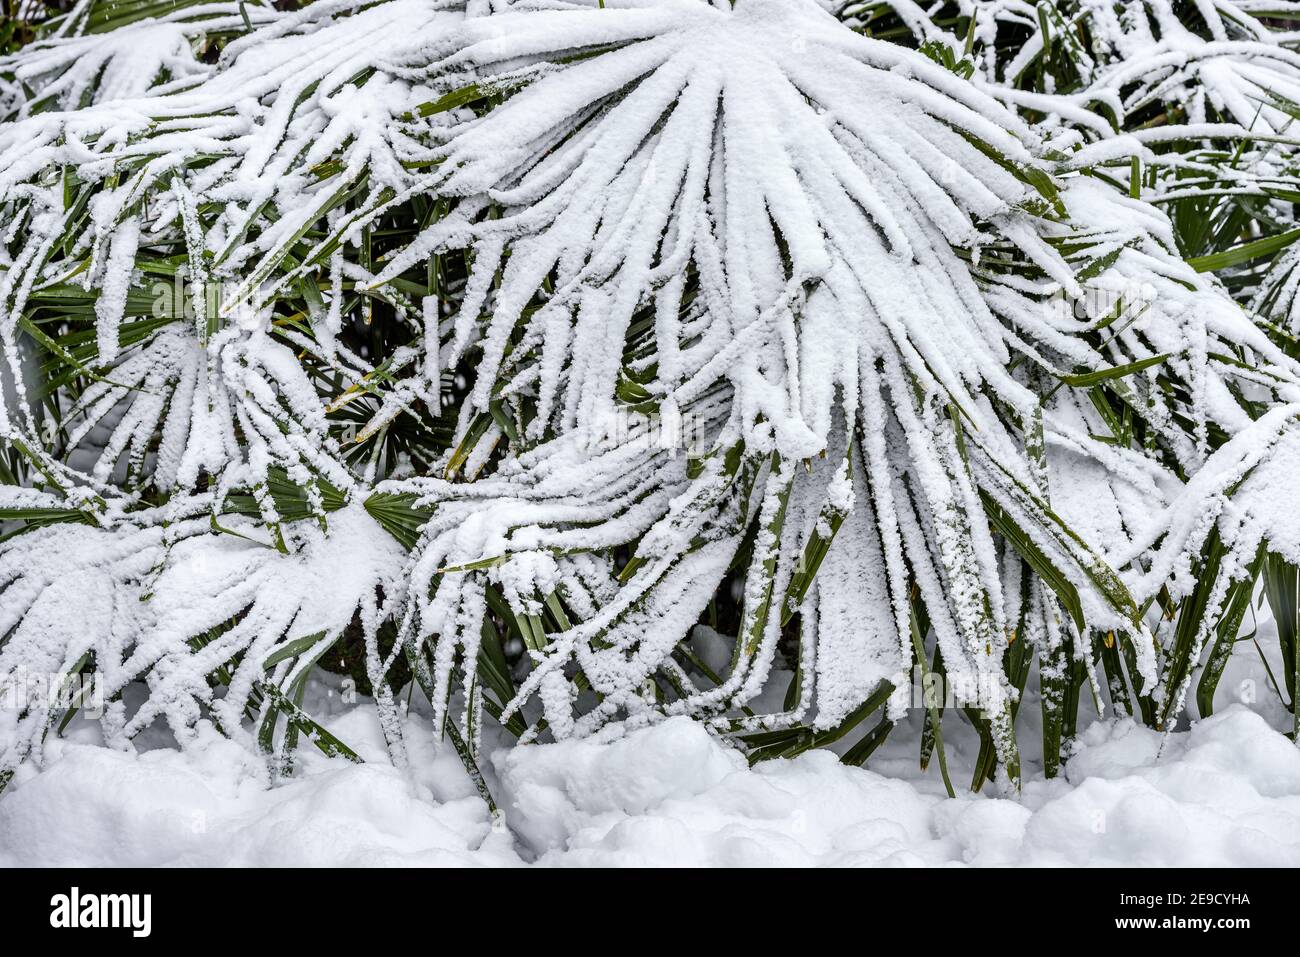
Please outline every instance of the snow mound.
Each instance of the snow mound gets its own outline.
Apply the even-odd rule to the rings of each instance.
[[[411,767],[401,771],[386,763],[374,711],[361,706],[338,712],[328,725],[357,745],[366,765],[315,756],[287,780],[274,785],[260,761],[212,732],[190,753],[166,748],[135,754],[71,740],[47,748],[44,767],[25,766],[0,804],[0,865],[492,865],[719,866],[1112,865],[1300,865],[1300,751],[1254,712],[1236,704],[1170,739],[1160,754],[1160,736],[1128,720],[1095,723],[1082,734],[1064,779],[1031,782],[1020,801],[966,794],[952,801],[932,793],[930,782],[902,780],[844,765],[828,750],[750,767],[690,719],[678,718],[610,740],[577,740],[497,751],[487,772],[502,809],[495,822],[449,749],[436,747],[427,717],[407,715]]]
[[[7,866],[440,866],[518,862],[504,833],[493,841],[488,810],[473,793],[437,800],[428,787],[388,765],[335,760],[303,777],[272,788],[266,772],[246,749],[213,735],[194,755],[166,748],[137,755],[84,744],[65,745],[45,769],[0,801],[0,864]]]
[[[1082,749],[1067,767],[1073,789],[1043,804],[1026,824],[1020,858],[1033,863],[1162,866],[1293,866],[1300,863],[1300,753],[1290,741],[1270,729],[1259,715],[1236,705],[1225,712],[1193,726],[1189,733],[1173,736],[1164,756],[1155,758],[1161,736],[1130,721],[1094,724],[1082,737]]]
[[[739,755],[725,748],[688,718],[676,718],[607,744],[578,739],[540,749],[507,751],[497,762],[511,826],[540,863],[606,866],[784,865],[924,863],[911,849],[928,840],[928,799],[919,795],[911,785],[843,765],[828,751],[814,752],[788,762],[762,764],[751,771]]]

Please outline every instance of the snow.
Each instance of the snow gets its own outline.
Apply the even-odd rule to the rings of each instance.
[[[470,862],[487,854],[480,844],[490,833],[486,807],[474,796],[448,796],[434,804],[429,790],[386,765],[344,763],[273,790],[266,786],[264,771],[240,759],[248,752],[215,736],[184,759],[178,751],[158,751],[136,756],[92,746],[70,745],[43,774],[18,789],[0,812],[0,857],[5,865],[80,866],[227,865],[260,866],[449,864]]]
[[[375,711],[365,700],[345,706],[334,688],[318,683],[311,690],[313,712],[334,711],[326,726],[357,749],[365,764],[303,752],[297,773],[275,783],[261,759],[207,727],[186,751],[163,746],[135,753],[102,747],[89,723],[78,722],[65,739],[49,743],[41,769],[24,764],[0,805],[0,865],[135,866],[179,865],[354,866],[1003,866],[1087,866],[1300,866],[1300,750],[1270,726],[1277,709],[1236,702],[1168,739],[1127,719],[1096,721],[1082,732],[1063,779],[1027,781],[1021,799],[965,794],[946,799],[933,775],[917,776],[914,739],[901,729],[878,754],[881,771],[845,766],[827,749],[748,768],[742,757],[685,716],[622,734],[494,750],[485,770],[502,811],[493,818],[450,746],[436,746],[429,717],[414,707],[403,719],[409,767],[401,771],[389,764]],[[949,757],[958,772],[973,754],[958,734]]]
[[[289,690],[360,612],[363,623],[376,604],[378,590],[398,595],[404,553],[357,502],[331,513],[328,533],[308,524],[294,526],[299,550],[284,556],[256,537],[265,533],[228,515],[232,535],[195,534],[209,525],[204,518],[175,523],[166,533],[157,527],[117,536],[85,525],[60,524],[19,537],[21,548],[0,561],[0,580],[10,584],[0,608],[0,626],[12,631],[0,652],[1,689],[20,687],[26,673],[72,674],[84,654],[94,654],[106,697],[129,685],[142,693],[107,707],[104,732],[111,744],[122,745],[162,716],[180,741],[188,743],[191,724],[206,707],[248,748],[253,734],[239,719],[258,682],[273,679]],[[52,702],[40,701],[32,709],[0,708],[0,768],[10,769],[43,740]],[[243,651],[243,666],[234,669],[223,695],[216,701],[204,677]],[[239,624],[195,649],[185,639],[219,627],[243,609],[246,613]],[[132,682],[144,662],[152,669],[148,688]],[[66,615],[68,602],[83,609],[84,619]]]
[[[1019,571],[987,526],[984,502],[994,502],[1078,594],[1077,626],[1128,633],[1143,677],[1154,685],[1157,648],[1136,612],[1200,549],[1212,524],[1192,521],[1211,496],[1238,569],[1263,537],[1295,548],[1266,501],[1275,481],[1245,485],[1230,512],[1211,480],[1230,477],[1255,424],[1238,398],[1245,375],[1210,355],[1256,354],[1255,378],[1274,377],[1271,417],[1290,416],[1300,372],[1219,288],[1176,256],[1171,223],[1157,207],[1076,172],[1080,164],[1152,159],[1150,142],[1089,125],[1073,142],[1084,150],[1057,168],[1043,137],[990,83],[970,83],[920,53],[854,33],[811,0],[543,2],[461,5],[423,0],[323,0],[295,13],[258,12],[213,62],[134,50],[152,37],[174,53],[208,16],[232,26],[237,9],[225,4],[107,35],[46,40],[5,60],[39,88],[0,131],[0,196],[25,241],[0,251],[0,339],[9,346],[35,290],[73,281],[97,290],[94,363],[112,368],[67,412],[80,458],[107,432],[89,472],[66,477],[100,496],[107,540],[176,516],[142,509],[134,490],[149,488],[220,513],[226,492],[251,488],[261,513],[256,538],[283,546],[284,523],[265,487],[275,468],[301,486],[317,473],[348,494],[410,493],[438,515],[421,527],[405,593],[372,610],[432,654],[434,688],[449,698],[457,655],[475,657],[490,583],[523,615],[576,580],[602,596],[545,647],[506,712],[541,702],[552,734],[588,733],[607,719],[640,715],[645,681],[672,668],[670,656],[720,583],[754,516],[765,526],[746,579],[745,632],[721,686],[687,689],[667,710],[708,718],[759,695],[772,668],[793,567],[818,515],[853,488],[856,504],[807,599],[805,693],[796,710],[755,719],[790,723],[815,704],[827,726],[909,659],[907,582],[916,579],[949,674],[974,688],[1004,726],[1013,692],[999,670],[1009,633],[1041,634],[1026,618]],[[1146,70],[1140,92],[1115,107],[1136,110],[1148,87],[1175,101],[1191,86],[1238,93],[1212,120],[1242,122],[1241,97],[1300,62],[1264,29],[1232,42],[1212,11],[1207,41],[1172,23],[1161,5],[1128,27],[1090,2],[1078,10],[1126,60],[1098,56],[1089,96],[1114,96],[1124,70]],[[352,438],[368,441],[420,398],[437,406],[439,375],[477,363],[454,445],[499,401],[516,415],[523,442],[494,420],[460,463],[403,480],[350,466],[325,414],[363,381],[379,390],[381,406]],[[417,303],[393,284],[429,255],[473,250],[473,266],[444,327],[420,305],[418,345],[362,360],[342,346],[344,283],[365,287],[414,324]],[[1092,438],[1106,433],[1081,389],[1045,402],[1036,381],[1156,359],[1189,397],[1131,380],[1171,449],[1108,453]],[[674,450],[626,443],[595,453],[592,438],[618,415],[618,382],[655,364],[647,393],[664,413],[704,421],[718,459],[743,447],[744,467],[689,476]],[[193,315],[133,343],[122,333],[142,249],[185,255],[194,285],[226,285],[215,317]],[[365,229],[416,195],[450,204],[406,249],[363,263],[352,251]],[[1095,345],[1100,312],[1062,318],[1043,303],[1083,298],[1084,273],[1101,292],[1151,286],[1148,312]],[[854,485],[807,479],[796,464],[830,451],[833,429],[864,435],[847,453]],[[1089,477],[1058,498],[1099,502],[1079,541],[1048,509],[1062,470]],[[4,433],[25,440],[45,472],[67,470],[37,437],[30,395]],[[313,288],[299,329],[273,318],[267,303],[294,287]],[[431,109],[467,84],[503,96],[491,109]],[[601,707],[579,715],[559,676],[579,665]],[[981,37],[1009,20],[1036,29],[1029,7],[980,8]],[[621,357],[634,317],[653,302],[655,323],[627,367]],[[91,223],[63,242],[69,200],[89,196]],[[190,654],[179,624],[142,668]],[[277,627],[299,612],[292,596],[258,600]],[[43,111],[89,91],[88,63],[104,76],[87,106]],[[1168,488],[1149,522],[1132,499],[1154,485]],[[632,543],[640,563],[624,581],[609,554]],[[195,718],[186,693],[162,701],[178,724]],[[980,247],[1020,262],[1013,275],[980,263]],[[87,593],[100,602],[122,598],[116,579]],[[1040,457],[1015,423],[1041,423]],[[72,623],[100,606],[66,601]],[[307,488],[311,517],[324,520],[318,489]],[[1211,455],[1210,426],[1234,438]],[[510,397],[536,398],[536,414],[523,415]],[[27,557],[21,543],[0,551],[14,566]],[[919,8],[905,21],[929,32]],[[1180,55],[1191,72],[1169,78]]]
[[[939,652],[952,682],[977,691],[1013,785],[1034,729],[1010,733],[1019,692],[1001,662],[1016,640],[1060,668],[1066,636],[1120,633],[1133,654],[1128,677],[1177,718],[1194,674],[1160,674],[1175,649],[1152,601],[1186,598],[1209,536],[1227,551],[1189,655],[1199,659],[1228,590],[1262,546],[1295,561],[1300,367],[1234,301],[1232,288],[1185,259],[1161,203],[1217,167],[1164,149],[1178,140],[1241,138],[1252,123],[1271,150],[1292,120],[1262,93],[1300,97],[1300,59],[1289,38],[1223,0],[1196,4],[1205,38],[1156,1],[1121,19],[1109,0],[1083,0],[1070,12],[1013,1],[971,5],[981,49],[972,82],[918,52],[849,31],[821,0],[500,0],[322,0],[292,14],[216,3],[100,36],[58,36],[0,60],[31,94],[1,82],[0,210],[12,223],[0,248],[0,344],[8,370],[0,436],[23,453],[19,481],[39,484],[4,501],[87,519],[0,541],[0,684],[37,667],[68,677],[92,658],[117,693],[102,724],[48,744],[51,710],[0,713],[0,777],[22,764],[4,815],[73,816],[60,788],[94,790],[103,832],[122,835],[188,811],[203,825],[165,860],[431,857],[571,861],[973,862],[1287,855],[1293,759],[1249,712],[1230,711],[1167,739],[1114,721],[1087,729],[1064,781],[1029,780],[1022,799],[944,799],[889,745],[861,772],[821,752],[751,770],[686,714],[715,732],[834,725],[885,679],[897,686],[887,714],[903,718],[916,597],[934,634],[917,634],[917,658]],[[308,754],[282,783],[250,757],[325,648],[357,620],[377,701],[326,716],[368,759],[360,768]],[[443,372],[464,383],[467,363],[477,367],[450,446],[422,470],[353,465],[328,414],[365,391],[381,399],[349,444],[374,439],[418,402],[439,408]],[[490,600],[499,592],[516,616],[552,615],[495,705],[528,725],[519,751],[479,750],[483,697],[471,680]],[[64,289],[95,294],[90,383],[42,396],[21,368],[32,308]],[[673,657],[749,542],[741,627],[720,678],[690,674]],[[194,304],[146,334],[137,322],[146,260],[187,263]],[[1065,43],[1078,26],[1091,36],[1074,95],[1014,88],[1053,36]],[[433,727],[459,727],[504,800],[497,822],[443,752],[420,753]],[[430,713],[403,714],[382,674],[403,650],[429,659]],[[366,511],[373,493],[409,496],[426,515],[409,557]],[[386,356],[346,344],[372,298],[417,337]],[[418,200],[443,208],[404,249],[358,253]],[[473,259],[450,301],[410,277],[432,254]],[[659,418],[602,444],[633,377]],[[783,629],[797,602],[801,685],[790,708],[780,694]],[[1223,187],[1249,191],[1286,163],[1252,147]],[[686,463],[669,436],[687,416],[708,434],[705,454]],[[1146,448],[1091,393],[1099,381],[1140,420]],[[999,70],[995,40],[1007,24],[1032,34]],[[895,0],[908,28],[946,43],[920,6]],[[1129,129],[1155,101],[1182,109],[1165,128]],[[209,64],[199,34],[223,24],[237,34]],[[811,589],[801,563],[842,524]],[[269,491],[273,480],[303,489],[306,519]],[[1289,256],[1266,283],[1294,310]],[[154,853],[128,833],[103,854]],[[66,449],[38,429],[39,419],[68,427]],[[327,515],[320,476],[347,502]],[[1071,646],[1099,688],[1087,639]],[[238,754],[213,735],[213,720],[247,748]],[[165,722],[184,754],[149,737]],[[245,706],[272,723],[257,741]],[[275,312],[299,288],[304,309]],[[400,638],[380,655],[381,624]]]

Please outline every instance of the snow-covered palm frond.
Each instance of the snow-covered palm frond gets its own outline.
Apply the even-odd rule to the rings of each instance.
[[[1292,124],[1290,115],[1277,107],[1276,100],[1295,102],[1300,94],[1300,57],[1288,44],[1296,35],[1276,32],[1230,0],[1196,5],[1202,21],[1195,29],[1185,26],[1172,3],[1163,0],[1119,8],[1104,2],[1090,2],[1085,7],[1096,46],[1105,53],[1105,65],[1097,71],[1092,86],[1119,93],[1126,118],[1148,121],[1152,112],[1170,111],[1189,124],[1225,122],[1260,133],[1278,133]]]
[[[288,349],[306,350],[320,363],[315,371],[351,388],[374,374],[377,365],[337,346],[346,289],[369,275],[362,264],[339,251],[351,220],[381,205],[420,176],[405,169],[413,145],[394,120],[423,99],[407,86],[378,74],[362,87],[353,82],[401,40],[419,42],[419,29],[439,20],[430,5],[414,2],[385,4],[335,24],[331,17],[353,9],[345,3],[319,3],[224,48],[228,65],[188,90],[109,99],[79,111],[33,114],[0,132],[0,182],[12,227],[0,295],[5,311],[3,335],[13,343],[19,326],[32,327],[31,311],[54,300],[59,333],[41,340],[59,354],[81,350],[81,365],[107,370],[124,361],[123,377],[106,374],[69,412],[94,411],[88,423],[115,409],[119,423],[109,452],[147,445],[165,405],[172,459],[189,458],[191,483],[200,468],[221,476],[232,427],[244,430],[269,414],[277,430],[292,420],[299,435],[330,452],[319,407],[309,410],[298,399],[315,394]],[[368,298],[390,304],[417,336],[424,326],[418,305],[397,289]],[[281,329],[265,314],[268,301],[286,302],[285,285],[302,302],[295,328]],[[79,287],[93,304],[94,343],[86,354],[88,326],[67,313]],[[267,462],[290,470],[303,462],[283,441],[268,439]],[[22,405],[6,427],[28,433],[27,447],[38,449],[30,407]],[[215,427],[184,426],[196,388]],[[160,307],[153,287],[175,276],[175,292]],[[229,387],[232,400],[260,407],[240,412],[212,395]],[[243,349],[251,331],[263,361],[249,361]],[[217,332],[217,326],[237,313],[246,318],[227,324],[243,333]],[[11,350],[9,374],[16,383],[23,377]],[[165,320],[192,320],[159,332]],[[269,407],[284,402],[287,419]],[[141,407],[125,414],[118,401]],[[154,388],[138,388],[147,373]]]
[[[972,73],[982,77],[997,94],[1009,89],[1025,92],[1058,93],[1092,75],[1095,65],[1092,54],[1080,37],[1079,2],[1033,2],[1029,0],[954,0],[928,4],[905,0],[877,0],[873,2],[851,2],[840,5],[837,14],[844,24],[866,35],[897,40],[906,37],[930,51],[949,50],[954,57],[969,60]]]
[[[1065,0],[1035,7],[1036,24],[1027,19],[1029,11],[1013,4],[977,2],[934,6],[915,35],[956,46],[955,32],[967,25],[969,56],[981,66],[976,82],[1028,118],[1053,130],[1052,150],[1067,157],[1067,167],[1112,176],[1120,189],[1162,208],[1173,223],[1176,250],[1199,270],[1218,272],[1240,304],[1285,322],[1290,301],[1289,262],[1282,254],[1296,236],[1292,202],[1297,184],[1295,118],[1297,114],[1297,6],[1235,2],[1118,4]]]
[[[301,731],[328,752],[341,747],[298,710],[307,675],[316,661],[356,619],[372,653],[375,676],[384,673],[377,637],[381,603],[401,594],[402,549],[355,503],[332,513],[330,534],[308,524],[296,525],[294,554],[281,556],[252,522],[234,520],[228,535],[212,535],[200,501],[173,505],[171,523],[164,525],[141,513],[132,522],[105,529],[65,523],[27,533],[12,542],[0,557],[5,643],[0,652],[0,683],[15,689],[22,708],[5,708],[0,777],[6,777],[67,711],[67,704],[50,695],[26,697],[25,681],[35,674],[58,675],[61,681],[85,672],[96,675],[96,695],[106,703],[103,723],[108,744],[121,747],[159,719],[183,742],[191,736],[202,708],[230,735],[249,735],[242,727],[250,717],[264,746],[271,748],[278,718],[286,718],[293,738]],[[143,674],[149,675],[144,689],[127,688]]]
[[[224,38],[236,36],[280,17],[273,8],[247,4],[242,15],[238,3],[211,3],[179,8],[162,16],[129,23],[109,31],[72,35],[70,22],[59,33],[0,58],[0,75],[10,76],[16,92],[14,110],[19,116],[47,110],[67,110],[105,101],[137,99],[154,90],[192,85],[213,69],[202,60],[214,43]]]
[[[499,430],[500,404],[527,410],[498,476],[466,488],[418,481],[396,485],[438,512],[425,530],[403,636],[435,642],[443,698],[458,649],[473,660],[490,585],[522,597],[513,612],[542,618],[543,602],[568,598],[571,556],[632,550],[601,579],[619,589],[589,617],[584,596],[560,611],[507,715],[536,693],[550,729],[589,729],[610,716],[644,712],[646,681],[679,682],[664,711],[717,714],[720,726],[748,732],[798,720],[814,705],[819,643],[874,664],[862,672],[897,687],[912,656],[909,620],[923,605],[949,674],[980,690],[1004,762],[1013,767],[1012,690],[1002,670],[1010,636],[1044,631],[1024,621],[1061,598],[1072,611],[1071,626],[1122,632],[1144,681],[1155,684],[1155,654],[1129,589],[1094,546],[1050,510],[1043,436],[1094,461],[1113,482],[1141,492],[1199,468],[1211,452],[1210,429],[1230,433],[1251,421],[1210,351],[1256,348],[1290,389],[1296,370],[1221,293],[1181,263],[1166,221],[1153,209],[1081,183],[1062,193],[1040,164],[1035,136],[1008,111],[926,57],[848,34],[816,5],[749,1],[733,9],[692,2],[624,3],[615,8],[522,3],[491,17],[468,19],[425,55],[434,82],[462,71],[481,90],[527,86],[482,117],[449,130],[438,190],[460,204],[395,258],[375,283],[396,277],[433,250],[472,247],[475,262],[442,361],[452,366],[472,347],[483,352],[461,428]],[[744,563],[744,610],[730,674],[705,691],[683,686],[669,658],[676,641],[737,562]],[[1160,364],[1145,386],[1121,395],[1154,430],[1148,457],[1104,454],[1090,435],[1107,431],[1089,396],[1042,399]],[[636,412],[692,422],[708,436],[710,452],[680,466],[638,436],[639,468],[630,468],[626,453],[589,455],[614,423]],[[802,601],[802,695],[784,715],[736,720],[727,714],[764,687],[783,628]],[[1052,297],[1083,299],[1080,276],[1107,294],[1144,279],[1159,286],[1155,303],[1111,328],[1113,309],[1053,322]],[[822,600],[803,563],[827,548],[832,569],[879,584],[859,601]],[[872,691],[872,681],[820,704],[819,725],[833,726]],[[575,720],[565,669],[575,661],[600,703]],[[1055,595],[1010,586],[1026,564],[1054,583]],[[803,469],[816,456],[830,456],[829,469]]]
[[[1296,270],[1300,263],[1300,248],[1291,243],[1270,265],[1268,271],[1256,289],[1250,303],[1252,309],[1275,321],[1292,337],[1300,332],[1300,271]]]
[[[206,63],[189,32],[206,5],[100,35],[70,30],[17,56],[44,86],[0,133],[0,338],[4,345],[4,578],[0,677],[32,661],[60,675],[91,666],[148,691],[108,714],[115,744],[162,717],[183,742],[205,717],[274,751],[313,726],[293,702],[308,668],[347,631],[360,633],[390,747],[402,748],[386,674],[407,668],[469,760],[486,712],[524,739],[589,733],[610,720],[694,714],[762,758],[842,737],[875,710],[901,715],[912,667],[939,668],[964,692],[983,742],[973,784],[1018,771],[1015,717],[1037,656],[1047,769],[1055,771],[1084,680],[1107,702],[1167,728],[1183,706],[1197,661],[1215,657],[1263,562],[1298,557],[1272,503],[1293,448],[1300,375],[1287,343],[1236,305],[1256,294],[1254,229],[1276,233],[1293,179],[1283,100],[1271,100],[1268,135],[1250,131],[1231,103],[1290,70],[1289,39],[1245,4],[1207,3],[1177,31],[1156,2],[1123,14],[1092,3],[835,4],[801,0],[529,0],[470,2],[320,0],[295,13],[257,12]],[[709,667],[690,640],[702,619],[734,636],[728,667]],[[15,718],[11,767],[58,717],[37,708]],[[131,30],[176,37],[175,62],[132,60]],[[55,555],[82,549],[85,595],[63,584]],[[123,608],[78,638],[67,618]],[[794,673],[780,705],[765,693],[786,667]],[[922,754],[942,739],[934,709]],[[1174,37],[1196,56],[1166,58]]]
[[[362,295],[353,290],[387,240],[350,245],[344,229],[359,207],[380,204],[421,175],[408,128],[440,121],[402,116],[429,98],[375,68],[386,54],[439,25],[433,4],[400,1],[357,13],[357,4],[322,3],[294,16],[254,13],[245,26],[266,25],[222,49],[222,62],[196,70],[187,81],[159,85],[150,63],[103,61],[92,105],[57,113],[37,109],[0,129],[0,197],[10,226],[0,264],[0,295],[4,300],[6,477],[46,488],[0,507],[13,538],[3,547],[11,578],[3,604],[39,631],[34,602],[54,616],[101,610],[67,602],[54,581],[60,551],[82,549],[98,596],[132,610],[87,664],[128,681],[147,676],[157,690],[115,734],[119,744],[162,715],[180,737],[203,712],[238,734],[240,713],[261,714],[262,745],[279,747],[310,723],[292,705],[311,662],[336,642],[357,611],[378,680],[392,660],[374,644],[382,603],[400,597],[401,547],[384,535],[375,562],[361,561],[377,526],[361,511],[356,488],[367,470],[412,468],[446,444],[435,428],[413,437],[392,420],[418,402],[451,401],[444,385],[416,374],[426,316],[407,288]],[[138,48],[144,33],[177,26],[148,19],[131,28],[27,48],[22,62],[71,66],[44,89],[56,89],[86,64],[64,56]],[[50,714],[36,709],[20,716],[6,768],[46,731]],[[8,670],[31,658],[32,646],[21,629],[5,639]],[[384,224],[399,236],[434,211],[418,202]],[[50,653],[75,650],[70,631],[48,631]],[[313,639],[272,669],[265,659],[309,636]],[[455,264],[430,272],[431,282],[455,281]],[[276,738],[274,715],[291,715],[286,735]],[[182,11],[212,27],[211,8]],[[92,526],[34,531],[39,526],[68,521]],[[220,579],[210,553],[230,556]],[[228,671],[238,680],[213,698]],[[314,607],[323,617],[314,629],[305,622]],[[120,67],[125,86],[104,80]],[[349,580],[331,585],[324,572]]]
[[[1166,0],[1120,3],[1109,0],[1058,0],[1030,3],[1014,0],[956,0],[924,7],[904,0],[846,7],[840,15],[851,25],[868,32],[883,9],[905,24],[917,42],[965,56],[990,93],[1034,116],[1053,118],[1093,135],[1144,128],[1169,121],[1192,124],[1228,124],[1259,133],[1278,133],[1290,125],[1289,115],[1277,102],[1294,102],[1297,91],[1296,22],[1300,6],[1223,0],[1189,3]]]

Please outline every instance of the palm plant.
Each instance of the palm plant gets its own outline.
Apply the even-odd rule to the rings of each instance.
[[[877,711],[884,717],[844,755],[861,764],[907,708],[910,670],[940,671],[964,691],[983,744],[972,784],[1020,777],[1015,718],[1037,659],[1047,773],[1058,767],[1083,688],[1161,728],[1173,726],[1203,659],[1198,701],[1205,711],[1262,568],[1283,608],[1296,535],[1275,504],[1293,475],[1300,376],[1289,324],[1267,318],[1289,301],[1290,101],[1279,80],[1253,127],[1238,106],[1266,69],[1290,78],[1289,37],[1232,3],[1196,9],[1208,44],[1268,45],[1248,70],[1232,56],[1172,75],[1163,55],[1119,42],[1139,29],[1102,3],[836,6],[801,0],[318,1],[296,11],[203,4],[109,28],[92,2],[1,63],[11,120],[0,129],[0,340],[5,344],[0,564],[0,675],[99,673],[112,700],[103,724],[118,745],[161,718],[183,744],[203,719],[285,761],[300,740],[352,754],[301,709],[307,678],[331,652],[356,646],[395,760],[403,759],[398,692],[408,672],[471,770],[486,714],[524,741],[689,713],[762,759],[842,739]],[[33,702],[4,714],[3,775],[69,716],[66,703]],[[701,622],[733,635],[729,667],[710,668],[690,639]],[[135,30],[169,37],[166,57],[133,56]],[[940,710],[932,708],[920,751],[943,759]],[[756,708],[761,693],[789,674],[781,708]],[[1039,37],[1011,55],[1004,31]],[[1163,38],[1173,8],[1149,5]]]

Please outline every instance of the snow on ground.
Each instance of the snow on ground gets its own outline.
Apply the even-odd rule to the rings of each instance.
[[[400,772],[387,761],[372,708],[342,705],[327,687],[318,685],[312,705],[331,730],[362,753],[364,765],[305,753],[295,776],[273,785],[261,760],[210,730],[190,754],[165,746],[128,754],[98,746],[89,723],[50,745],[42,768],[24,766],[0,803],[0,865],[962,865],[1300,865],[1300,750],[1269,724],[1280,724],[1278,702],[1251,694],[1171,737],[1158,757],[1161,736],[1126,719],[1095,720],[1082,734],[1063,780],[1028,779],[1021,799],[963,793],[954,801],[944,797],[935,767],[922,777],[916,766],[916,731],[903,728],[873,757],[872,770],[844,766],[830,750],[748,768],[744,760],[684,717],[602,742],[587,740],[496,750],[487,771],[504,813],[494,822],[450,748],[435,747],[429,718],[412,710],[405,721],[412,767]],[[959,789],[968,781],[975,744],[955,718],[945,722],[953,779]],[[1254,679],[1237,676],[1220,690],[1226,700]]]

